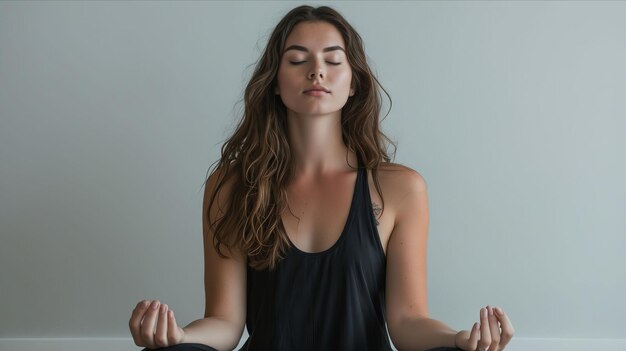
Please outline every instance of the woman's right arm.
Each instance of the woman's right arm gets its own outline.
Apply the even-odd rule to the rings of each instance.
[[[183,343],[199,343],[208,345],[219,350],[233,350],[239,342],[245,326],[246,312],[246,256],[239,250],[229,250],[223,247],[222,252],[227,254],[228,258],[219,257],[213,245],[213,232],[208,223],[209,219],[213,222],[224,214],[219,211],[227,207],[230,197],[231,181],[227,181],[220,189],[215,203],[207,217],[207,213],[211,197],[216,190],[218,176],[216,171],[208,180],[205,186],[202,215],[204,256],[205,311],[204,318],[195,321],[184,327],[184,334]]]
[[[166,305],[157,300],[152,301],[146,300],[139,302],[133,311],[129,323],[130,331],[136,345],[149,348],[159,348],[184,343],[198,343],[210,346],[218,350],[232,350],[237,346],[245,327],[246,307],[246,256],[239,250],[223,249],[229,258],[220,258],[213,245],[213,232],[208,224],[208,218],[212,222],[223,214],[218,210],[226,207],[230,194],[231,182],[227,182],[219,191],[216,204],[207,216],[208,205],[212,195],[216,190],[217,175],[213,174],[206,182],[204,195],[202,216],[203,228],[205,303],[204,318],[194,321],[183,328],[178,327],[173,311]]]

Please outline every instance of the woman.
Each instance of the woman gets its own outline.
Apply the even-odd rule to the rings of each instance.
[[[171,350],[231,350],[236,347],[246,324],[250,335],[242,350],[391,350],[386,325],[393,344],[400,350],[454,349],[469,350],[503,350],[513,335],[513,327],[502,309],[488,306],[480,310],[479,320],[470,330],[454,331],[441,322],[428,318],[426,278],[426,256],[428,221],[427,185],[419,173],[401,165],[391,163],[386,150],[387,139],[379,129],[380,102],[379,83],[368,66],[360,37],[341,15],[329,7],[300,6],[289,12],[275,28],[245,92],[245,113],[234,134],[223,146],[221,158],[205,184],[203,219],[205,259],[205,318],[193,322],[184,328],[178,326],[172,310],[158,301],[141,301],[133,311],[129,324],[135,344],[149,348],[167,347]]]

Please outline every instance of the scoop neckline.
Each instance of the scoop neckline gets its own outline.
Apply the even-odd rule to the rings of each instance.
[[[345,223],[341,232],[337,240],[328,248],[324,250],[316,252],[310,252],[304,251],[298,248],[291,240],[287,234],[286,236],[288,241],[291,247],[291,250],[297,254],[303,256],[318,256],[325,255],[333,251],[345,238],[347,229],[349,228],[353,220],[354,216],[356,199],[358,190],[358,186],[360,183],[362,175],[362,167],[358,165],[357,170],[357,175],[353,189],[349,211]]]

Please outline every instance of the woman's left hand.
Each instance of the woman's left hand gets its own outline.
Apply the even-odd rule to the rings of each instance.
[[[493,308],[489,306],[480,310],[480,322],[475,323],[473,327],[470,331],[466,330],[461,331],[456,334],[455,341],[456,347],[466,351],[499,351],[503,350],[514,335],[514,329],[508,317],[500,307]]]

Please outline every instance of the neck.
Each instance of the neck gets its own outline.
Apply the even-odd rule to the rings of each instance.
[[[299,115],[289,110],[288,117],[288,136],[297,176],[313,176],[350,170],[357,165],[356,156],[353,152],[349,151],[342,138],[341,117],[341,111],[326,115]]]

